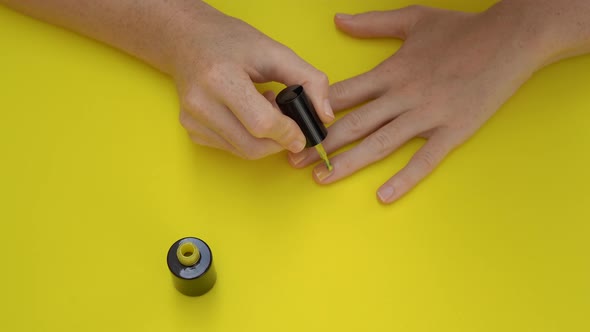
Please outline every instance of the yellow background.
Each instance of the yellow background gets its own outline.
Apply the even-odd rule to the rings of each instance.
[[[193,145],[178,121],[178,101],[172,80],[138,61],[111,48],[0,7],[0,306],[0,331],[494,331],[590,331],[590,171],[590,105],[589,90],[590,56],[571,59],[539,71],[473,138],[449,156],[433,174],[406,197],[392,206],[381,206],[375,199],[375,190],[408,160],[422,142],[414,141],[381,162],[337,184],[322,188],[311,180],[311,169],[293,170],[282,154],[259,161],[243,161],[224,153]],[[332,14],[407,6],[408,1],[213,1],[209,2],[229,14],[240,17],[286,45],[329,75],[332,82],[366,71],[390,55],[400,44],[389,40],[355,41],[334,29]],[[199,236],[211,245],[219,278],[213,290],[202,298],[187,298],[174,291],[165,259],[169,246],[180,237]],[[431,1],[422,4],[472,11],[484,10],[492,1]]]

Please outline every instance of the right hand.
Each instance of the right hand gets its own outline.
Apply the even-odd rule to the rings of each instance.
[[[181,24],[173,56],[173,75],[179,91],[181,105],[180,120],[194,143],[228,151],[247,159],[259,159],[286,149],[295,153],[304,149],[306,140],[296,123],[273,106],[274,93],[268,91],[263,95],[256,90],[254,83],[277,81],[287,85],[302,84],[323,122],[330,122],[335,118],[328,99],[329,82],[325,75],[303,60],[287,47],[271,39],[244,22],[224,14],[199,1],[197,17]]]

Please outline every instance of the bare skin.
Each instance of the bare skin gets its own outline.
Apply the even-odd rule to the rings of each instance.
[[[0,3],[32,16],[97,39],[134,55],[173,77],[177,85],[181,102],[180,121],[195,143],[229,151],[246,159],[259,159],[286,149],[292,152],[300,152],[305,147],[305,137],[294,121],[283,115],[272,104],[273,93],[259,94],[253,83],[276,81],[287,85],[302,84],[306,89],[323,122],[331,122],[334,118],[328,98],[329,84],[326,75],[307,63],[288,48],[266,36],[241,20],[225,15],[202,1],[185,0],[0,0]]]
[[[229,151],[244,158],[255,159],[286,149],[290,151],[289,160],[294,167],[304,167],[319,160],[314,150],[303,150],[305,139],[296,124],[272,106],[272,94],[259,95],[252,82],[278,81],[287,84],[303,84],[324,123],[334,119],[332,107],[338,111],[364,104],[332,125],[324,144],[329,153],[358,140],[355,148],[333,157],[334,171],[330,172],[321,164],[314,169],[314,180],[323,185],[340,180],[389,155],[413,137],[423,137],[428,140],[404,168],[383,184],[377,191],[378,200],[387,204],[399,199],[431,172],[449,152],[464,142],[494,114],[535,71],[558,60],[590,52],[590,0],[503,0],[481,13],[467,13],[414,6],[397,10],[350,15],[338,14],[335,18],[336,27],[358,38],[390,37],[405,40],[401,49],[369,72],[335,84],[329,90],[326,76],[301,59],[286,47],[272,40],[242,21],[225,15],[199,0],[0,0],[4,4],[35,17],[60,25],[110,44],[142,59],[172,76],[177,83],[182,105],[180,120],[194,142]]]
[[[447,154],[474,134],[534,72],[546,65],[564,58],[590,52],[590,1],[572,0],[558,2],[546,0],[509,0],[500,2],[484,12],[475,14],[415,6],[384,12],[371,12],[352,16],[340,14],[335,17],[336,27],[357,38],[391,37],[405,40],[400,50],[369,72],[335,84],[331,87],[330,98],[334,110],[339,111],[366,103],[333,124],[324,145],[329,154],[352,142],[361,141],[353,148],[330,159],[335,169],[330,173],[322,163],[313,170],[313,178],[320,184],[329,184],[349,176],[367,166],[388,156],[413,137],[427,138],[426,142],[405,167],[383,184],[377,191],[377,198],[383,203],[391,203],[404,195],[435,169]],[[319,160],[313,150],[288,156],[293,167],[304,167]]]

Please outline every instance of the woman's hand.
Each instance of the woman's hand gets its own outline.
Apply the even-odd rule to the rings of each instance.
[[[202,1],[188,0],[14,0],[0,0],[0,4],[5,4],[24,13],[67,28],[97,39],[127,52],[151,64],[160,70],[173,76],[177,84],[181,100],[180,120],[194,142],[229,151],[241,157],[255,160],[284,149],[294,152],[300,152],[305,146],[305,137],[294,121],[284,115],[272,105],[273,94],[260,95],[252,82],[277,81],[288,85],[295,84],[303,85],[323,121],[330,122],[334,117],[328,98],[329,83],[325,75],[303,60],[288,48],[264,35],[243,21],[225,15]]]
[[[177,40],[179,44],[175,51],[173,75],[178,85],[182,107],[179,119],[195,143],[225,150],[247,159],[258,159],[285,149],[298,153],[305,148],[305,137],[295,122],[281,113],[272,103],[274,95],[270,93],[260,94],[252,83],[275,81],[288,85],[300,84],[305,87],[321,119],[326,123],[335,119],[328,98],[329,83],[325,75],[297,56],[293,51],[266,36],[244,22],[225,15],[204,4],[198,11],[198,18],[190,24]]]
[[[391,203],[406,193],[433,170],[451,150],[467,140],[547,59],[539,39],[543,37],[540,31],[531,30],[528,20],[520,18],[521,12],[497,6],[479,14],[459,12],[416,6],[402,9],[383,12],[370,12],[353,16],[336,14],[335,22],[338,28],[353,36],[361,38],[388,37],[406,40],[399,51],[372,70],[353,78],[337,83],[331,87],[330,98],[333,108],[338,111],[360,106],[331,125],[324,147],[331,153],[348,144],[360,140],[357,146],[332,158],[334,170],[330,173],[322,163],[313,170],[315,180],[321,184],[328,184],[346,177],[363,168],[388,156],[413,137],[424,137],[427,141],[406,166],[381,186],[376,193],[382,203]],[[310,149],[298,154],[289,154],[290,163],[296,167],[304,167],[318,160],[316,153]]]

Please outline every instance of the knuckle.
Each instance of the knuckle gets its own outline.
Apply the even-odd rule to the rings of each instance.
[[[228,76],[226,74],[229,65],[223,62],[214,62],[207,67],[204,71],[203,77],[203,81],[207,86],[214,87],[218,87],[223,86],[225,81]]]
[[[208,123],[210,119],[214,117],[214,115],[211,111],[211,106],[206,100],[203,94],[198,93],[194,93],[185,96],[182,100],[181,105],[182,103],[181,111],[179,117],[180,122],[186,128],[185,124],[189,124],[195,121]]]
[[[269,51],[274,51],[274,55],[275,55],[282,58],[286,57],[290,57],[297,56],[297,54],[292,49],[281,43],[280,43],[273,41],[268,41],[272,43],[271,48],[270,46]]]
[[[328,86],[329,84],[329,80],[328,76],[324,73],[320,71],[316,70],[316,77],[315,79],[318,85],[323,86]]]
[[[369,137],[368,144],[370,148],[378,157],[382,157],[388,154],[391,149],[393,145],[393,139],[390,134],[382,130],[377,132],[373,135]]]
[[[204,97],[201,93],[193,92],[184,95],[181,102],[181,107],[180,120],[182,124],[187,123],[191,121],[191,118],[202,119],[208,118],[208,108]]]
[[[281,142],[291,142],[297,139],[297,125],[295,124],[286,123],[280,132],[280,133],[277,137],[277,139]]]
[[[417,154],[415,158],[415,162],[419,165],[419,167],[426,171],[432,171],[436,165],[437,161],[437,159],[432,151],[421,151],[421,152]]]
[[[259,138],[264,138],[268,137],[272,130],[273,126],[273,122],[270,118],[263,116],[258,116],[252,120],[252,122],[250,125],[250,132],[254,137]]]
[[[365,121],[364,117],[362,113],[357,111],[358,112],[352,112],[346,115],[346,122],[347,129],[350,133],[351,135],[356,136],[360,134],[362,134],[364,126]]]
[[[220,76],[222,72],[224,67],[224,63],[222,62],[213,62],[206,67],[205,72],[207,76],[207,78],[215,78]]]
[[[298,58],[297,54],[290,48],[280,43],[271,40],[265,49],[266,55],[267,56],[274,61],[279,62],[286,61],[291,61],[295,58]]]
[[[198,93],[192,93],[188,92],[190,93],[185,94],[182,99],[182,105],[183,111],[187,112],[191,112],[196,111],[202,108],[202,101]]]
[[[348,92],[347,84],[344,82],[340,82],[331,86],[331,90],[330,93],[336,97],[341,97],[346,96],[346,95]]]

